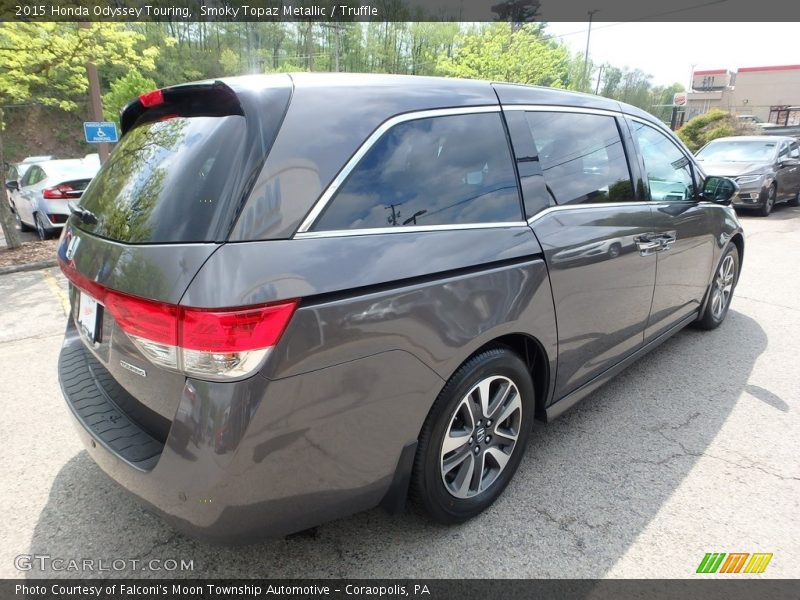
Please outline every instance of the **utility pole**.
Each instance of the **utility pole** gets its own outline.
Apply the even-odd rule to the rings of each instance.
[[[89,85],[90,117],[91,121],[99,122],[103,121],[102,103],[97,69],[95,63],[89,62],[86,65],[87,76]],[[102,143],[98,145],[98,152],[101,164],[105,162],[109,155],[110,151],[109,144]],[[89,22],[82,22],[81,27],[86,29],[90,28]]]
[[[597,80],[595,92],[595,95],[599,95],[599,88],[601,83],[602,75],[603,72],[607,65],[605,63],[601,65],[600,64]]]
[[[588,11],[589,19],[588,29],[587,34],[587,38],[584,61],[584,66],[583,85],[584,91],[588,86],[588,60],[590,43],[590,39],[593,20],[593,15],[600,11],[597,9],[593,9]]]

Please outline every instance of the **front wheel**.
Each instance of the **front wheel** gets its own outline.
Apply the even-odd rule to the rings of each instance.
[[[728,311],[735,287],[738,281],[739,267],[739,254],[736,245],[730,244],[724,252],[711,284],[710,293],[703,315],[696,323],[699,328],[709,330],[718,327],[723,321]]]
[[[763,206],[759,209],[758,214],[763,217],[769,216],[774,206],[776,200],[777,192],[775,184],[771,184],[767,190],[767,191]]]
[[[420,437],[412,481],[412,497],[417,505],[435,520],[445,524],[460,523],[479,514],[497,499],[513,476],[519,465],[532,427],[535,405],[533,383],[525,363],[508,348],[497,348],[480,353],[464,363],[451,378],[437,398],[425,423]]]

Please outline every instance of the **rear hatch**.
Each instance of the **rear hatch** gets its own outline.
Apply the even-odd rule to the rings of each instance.
[[[103,373],[94,380],[112,400],[117,384],[142,406],[140,412],[171,421],[175,415],[187,374],[175,362],[174,322],[182,295],[204,262],[225,241],[276,136],[291,95],[291,80],[284,75],[253,80],[241,78],[176,86],[148,93],[126,106],[121,115],[122,140],[84,192],[77,181],[73,191],[82,193],[79,202],[70,202],[72,212],[58,248],[60,266],[70,281],[71,321],[67,336],[79,337],[85,351]]]

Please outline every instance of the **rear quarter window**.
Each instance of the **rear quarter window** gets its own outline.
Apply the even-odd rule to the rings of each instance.
[[[232,200],[232,182],[241,177],[245,132],[245,117],[238,115],[219,117],[176,117],[142,124],[129,131],[82,196],[81,206],[95,215],[98,222],[94,225],[79,223],[80,228],[105,238],[130,243],[214,242],[227,205]]]
[[[522,212],[510,150],[499,112],[440,116],[402,122],[387,131],[367,152],[355,167],[314,225],[313,230],[320,231],[456,224],[494,223],[521,221]]]

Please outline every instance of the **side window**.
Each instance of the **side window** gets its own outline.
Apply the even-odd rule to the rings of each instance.
[[[37,175],[38,171],[40,171],[39,167],[34,166],[28,170],[23,178],[21,186],[28,186],[34,184],[41,179],[37,179]]]
[[[628,164],[615,117],[582,113],[537,111],[525,113],[531,129],[548,192],[558,204],[618,202],[635,200]]]
[[[347,178],[313,227],[315,231],[408,226],[505,222],[520,221],[522,217],[518,190],[508,143],[499,113],[478,113],[417,119],[400,123],[384,134],[366,153]]]
[[[793,142],[790,146],[790,150],[789,157],[792,158],[796,159],[800,159],[800,145],[797,144],[799,143]]]
[[[643,158],[647,175],[651,199],[655,201],[690,200],[694,197],[694,186],[691,161],[668,136],[654,128],[637,121],[632,121],[633,132]]]
[[[789,144],[785,142],[781,145],[779,152],[778,159],[778,160],[782,160],[789,157]]]

